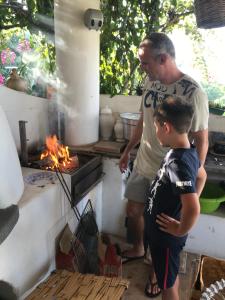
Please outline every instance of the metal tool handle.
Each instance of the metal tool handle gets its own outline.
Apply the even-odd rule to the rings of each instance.
[[[27,121],[20,120],[19,123],[20,142],[21,146],[21,163],[23,166],[27,166],[28,164],[28,156],[27,143],[28,139],[26,137],[26,125]]]

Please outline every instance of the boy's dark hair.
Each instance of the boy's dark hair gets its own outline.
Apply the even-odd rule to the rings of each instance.
[[[186,133],[190,130],[194,112],[192,106],[186,102],[183,101],[179,98],[174,98],[170,96],[170,97],[166,98],[161,104],[156,107],[154,114],[154,116],[158,122],[163,126],[164,122],[169,122],[179,134]]]

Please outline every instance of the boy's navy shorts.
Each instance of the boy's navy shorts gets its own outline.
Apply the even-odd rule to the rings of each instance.
[[[152,261],[156,275],[158,284],[161,290],[171,288],[174,284],[177,277],[179,271],[180,259],[180,253],[184,247],[180,245],[167,247],[155,246],[151,247],[151,245],[150,245],[150,249],[151,253]]]

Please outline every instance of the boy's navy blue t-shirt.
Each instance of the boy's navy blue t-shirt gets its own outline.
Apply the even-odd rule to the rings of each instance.
[[[176,237],[159,229],[159,226],[156,222],[156,215],[163,213],[177,220],[180,220],[180,214],[182,205],[180,195],[188,193],[195,193],[196,178],[200,164],[197,152],[194,146],[187,149],[183,148],[171,149],[167,154],[163,161],[155,179],[150,188],[145,211],[145,227],[146,235],[152,245],[169,246],[184,245],[188,236]]]

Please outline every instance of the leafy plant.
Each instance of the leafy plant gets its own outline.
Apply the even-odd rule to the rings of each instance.
[[[8,78],[12,67],[16,67],[19,75],[25,78],[28,83],[29,91],[31,93],[32,85],[40,74],[43,77],[53,76],[56,67],[55,58],[54,31],[54,0],[32,0],[10,1],[0,1],[0,49],[3,60],[1,58],[0,71],[0,84],[4,84]],[[29,50],[25,46],[29,44]],[[20,44],[22,48],[19,48]]]
[[[6,1],[0,0],[0,30],[8,30],[14,28],[25,28],[32,32],[37,33],[39,30],[46,34],[49,33],[54,33],[54,0],[30,0],[10,1]]]
[[[100,0],[100,4],[104,17],[104,22],[100,38],[100,93],[113,95],[120,94],[130,95],[135,94],[141,94],[142,83],[144,74],[140,70],[137,55],[137,49],[142,39],[148,34],[154,31],[158,31],[169,33],[178,28],[184,28],[187,35],[197,42],[195,46],[195,63],[203,69],[206,82],[209,77],[206,63],[202,54],[202,39],[201,35],[197,29],[194,15],[193,0],[107,0]],[[31,88],[33,80],[38,76],[38,69],[47,76],[54,74],[56,66],[55,57],[54,32],[54,0],[40,0],[0,1],[0,51],[9,49],[16,53],[15,63],[18,67],[19,74],[29,80]],[[20,34],[24,36],[23,41],[29,40],[32,55],[19,55],[16,51],[16,45],[21,38]],[[0,66],[0,85],[9,77],[9,70]],[[6,56],[8,60],[12,59],[14,54]],[[213,93],[211,90],[209,100]]]
[[[216,82],[203,82],[202,85],[207,94],[209,101],[209,107],[215,108],[219,108],[224,109],[225,107],[225,86]]]
[[[10,73],[13,68],[17,68],[17,73],[27,81],[28,85],[28,92],[31,93],[32,91],[32,86],[40,74],[42,77],[46,77],[50,75],[54,74],[55,68],[55,49],[54,45],[46,41],[46,39],[41,33],[37,34],[30,34],[29,30],[21,29],[11,29],[0,33],[1,42],[0,45],[0,64],[1,84],[5,84],[9,77]]]
[[[102,29],[100,49],[101,53],[100,58],[100,93],[113,95],[118,94],[132,94],[136,93],[136,89],[140,84],[143,78],[143,75],[139,68],[139,62],[137,58],[137,49],[142,39],[148,34],[154,31],[170,32],[176,27],[184,27],[188,33],[193,33],[196,29],[193,19],[193,1],[187,0],[166,0],[162,1],[158,0],[147,1],[143,0],[133,0],[129,1],[123,0],[101,0],[101,7],[104,17],[104,24]]]

